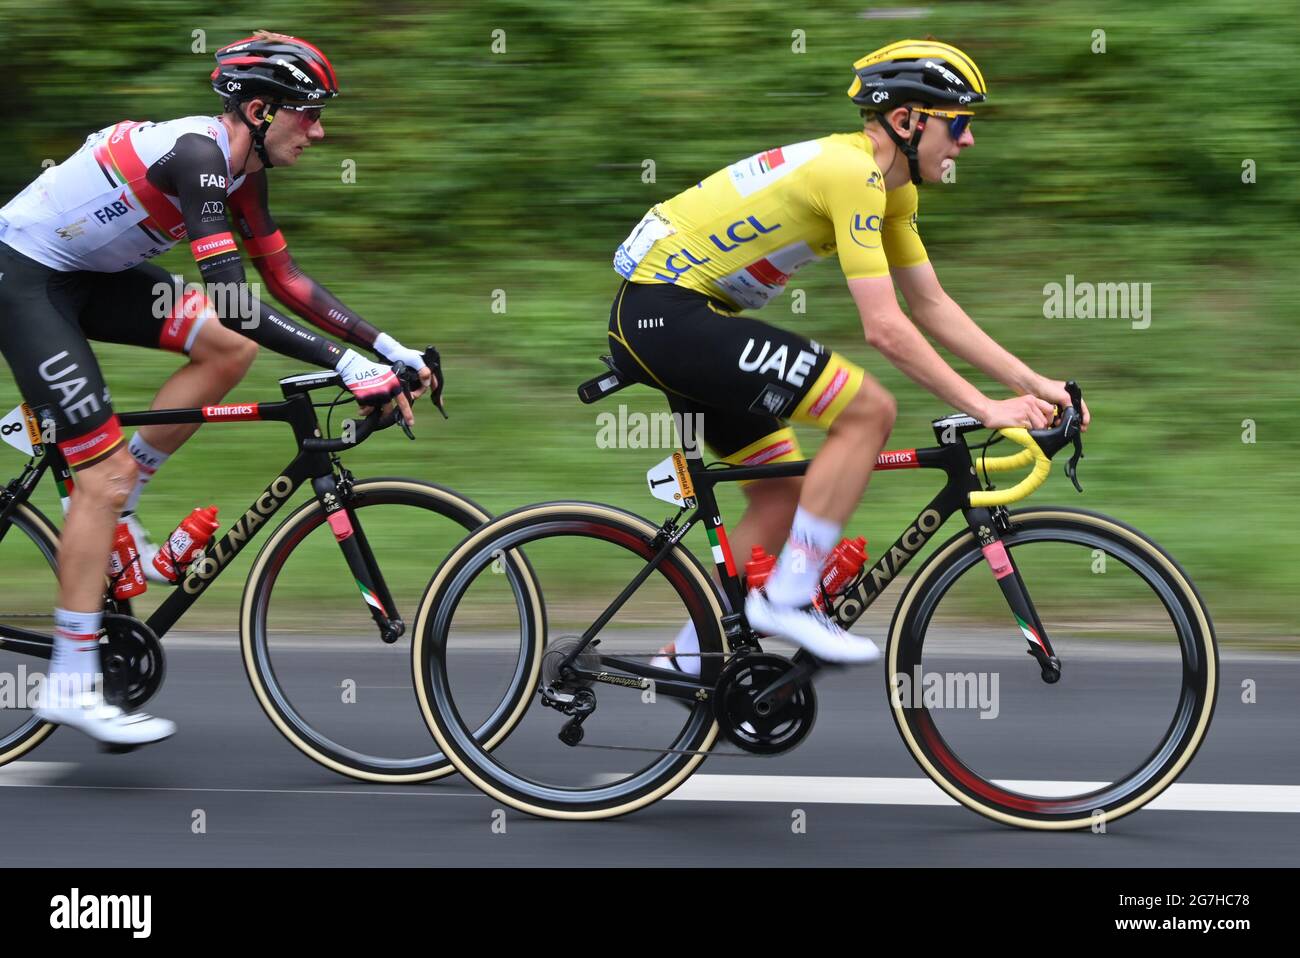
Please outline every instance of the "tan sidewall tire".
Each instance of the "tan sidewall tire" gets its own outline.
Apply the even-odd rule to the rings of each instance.
[[[958,802],[986,817],[1015,827],[1037,830],[1068,830],[1089,828],[1100,822],[1113,821],[1147,804],[1177,778],[1203,742],[1213,711],[1218,689],[1218,668],[1216,642],[1210,619],[1196,590],[1179,567],[1150,541],[1124,526],[1099,514],[1044,508],[1018,511],[1012,514],[1013,521],[1050,520],[1093,526],[1120,537],[1149,558],[1153,565],[1163,569],[1187,601],[1207,646],[1207,693],[1192,740],[1182,751],[1176,764],[1151,785],[1122,806],[1099,815],[1060,821],[1044,821],[1013,815],[987,805],[951,785],[946,778],[931,762],[912,734],[901,704],[891,693],[888,697],[896,725],[910,753],[931,779]],[[890,676],[897,673],[902,631],[912,605],[936,570],[956,552],[970,548],[975,541],[974,534],[966,530],[944,544],[930,558],[907,587],[894,614],[886,654],[887,668],[885,672],[887,695]]]
[[[652,791],[622,805],[591,811],[562,811],[542,807],[503,792],[486,780],[451,747],[431,704],[431,693],[425,681],[425,643],[423,639],[435,599],[452,571],[464,557],[477,550],[479,544],[488,537],[552,514],[586,514],[598,521],[612,521],[652,537],[659,531],[648,521],[632,514],[594,503],[557,502],[528,507],[496,519],[470,536],[443,562],[426,592],[417,615],[412,648],[412,666],[417,694],[424,717],[443,754],[449,757],[459,772],[484,793],[513,808],[541,817],[566,820],[595,820],[612,818],[627,814],[661,799],[678,787],[694,772],[716,740],[719,730],[716,721],[712,722],[696,757],[689,759],[671,779]],[[683,559],[681,564],[698,583],[719,622],[724,614],[713,584],[690,553],[679,545],[674,552]],[[508,729],[512,729],[532,699],[524,696],[520,707],[508,722]],[[504,732],[485,744],[489,751],[504,736]],[[541,656],[529,681],[535,686]]]
[[[240,635],[241,651],[246,673],[261,708],[280,732],[301,752],[323,766],[348,777],[366,781],[396,784],[432,781],[452,773],[455,769],[449,764],[430,772],[385,774],[351,767],[322,752],[285,722],[273,705],[256,664],[253,623],[257,585],[267,564],[285,538],[303,521],[323,510],[319,500],[312,499],[297,510],[277,528],[259,553],[247,578],[241,604],[240,619]],[[357,481],[353,488],[358,492],[403,491],[436,498],[487,520],[490,516],[472,503],[440,487],[422,483],[397,479],[377,479]],[[535,593],[535,585],[529,577],[525,582],[527,588]]]

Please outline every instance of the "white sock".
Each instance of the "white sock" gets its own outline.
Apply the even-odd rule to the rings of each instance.
[[[170,453],[163,452],[150,445],[138,430],[131,438],[128,448],[137,464],[137,481],[122,511],[128,513],[135,511],[145,486],[169,457]]]
[[[678,665],[683,672],[694,677],[699,677],[701,670],[701,661],[698,654],[700,650],[697,632],[692,621],[688,620],[678,633],[674,643],[674,655],[681,656],[676,659]]]
[[[775,605],[803,607],[812,601],[825,560],[838,541],[842,530],[841,526],[829,520],[814,516],[800,507],[796,511],[789,538],[764,588],[768,598]]]
[[[97,636],[101,625],[102,612],[84,613],[71,611],[55,607],[54,612],[54,637],[53,652],[47,678],[46,702],[56,705],[68,705],[73,703],[81,693],[95,690],[96,675],[101,671]]]

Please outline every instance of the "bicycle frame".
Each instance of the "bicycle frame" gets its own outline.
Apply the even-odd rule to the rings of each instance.
[[[384,641],[393,642],[405,632],[404,621],[387,611],[397,608],[354,511],[347,504],[352,475],[340,466],[340,477],[334,474],[336,441],[322,440],[309,391],[337,380],[335,373],[292,376],[281,383],[286,399],[273,403],[224,404],[194,408],[121,413],[118,417],[121,426],[165,424],[267,421],[288,423],[300,450],[220,538],[209,544],[183,572],[169,596],[144,623],[158,638],[164,636],[304,483],[309,480]],[[65,493],[73,489],[71,472],[55,444],[45,444],[35,454],[20,477],[6,487],[8,499],[0,511],[0,541],[9,530],[9,517],[32,493],[46,470],[52,470]],[[52,651],[51,635],[0,623],[0,647],[48,659]],[[110,610],[130,615],[130,603],[109,598]]]
[[[1059,680],[1059,662],[1023,581],[1001,541],[1010,526],[1005,507],[971,507],[969,495],[981,490],[964,433],[982,428],[974,419],[936,419],[933,426],[939,447],[882,451],[875,464],[877,470],[919,468],[942,469],[948,481],[874,565],[861,571],[830,605],[831,614],[844,629],[850,628],[955,512],[961,512],[982,547],[991,571],[1047,683]],[[745,592],[713,489],[721,483],[805,475],[811,460],[755,466],[706,467],[697,450],[688,449],[686,462],[690,488],[683,488],[683,505],[677,514],[662,525],[656,554],[584,634],[564,664],[576,668],[575,660],[598,632],[696,524],[704,524],[712,545],[718,580],[731,610],[743,610]],[[659,690],[682,698],[701,687],[678,674],[612,655],[601,657],[602,662],[659,682]],[[743,615],[736,611],[721,620],[730,652],[756,644]],[[593,674],[577,670],[584,677],[601,681]]]

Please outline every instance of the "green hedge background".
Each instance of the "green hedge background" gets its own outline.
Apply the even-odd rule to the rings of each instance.
[[[857,112],[844,96],[853,59],[899,37],[932,34],[962,47],[981,63],[992,97],[952,183],[923,189],[919,228],[946,289],[994,336],[1042,372],[1083,382],[1093,415],[1079,497],[1059,474],[1035,499],[1101,509],[1146,530],[1182,561],[1204,592],[1225,641],[1276,644],[1296,640],[1297,313],[1294,282],[1300,191],[1295,143],[1300,100],[1293,19],[1274,6],[1217,0],[1146,6],[1114,2],[948,2],[902,9],[843,2],[610,2],[459,3],[229,0],[215,16],[207,5],[153,0],[65,0],[38,5],[0,0],[0,197],[9,197],[94,130],[123,118],[163,119],[219,109],[207,82],[214,49],[259,27],[303,35],[330,54],[345,93],[326,113],[327,139],[294,169],[271,174],[271,205],[299,262],[373,322],[411,345],[439,344],[449,373],[449,423],[422,406],[414,445],[385,433],[351,457],[356,473],[408,474],[454,486],[496,511],[544,498],[598,498],[662,519],[641,477],[667,450],[596,449],[598,408],[579,405],[573,387],[597,370],[614,282],[611,253],[647,208],[734,160],[772,146],[857,127]],[[200,501],[237,516],[292,450],[275,426],[206,428],[158,477],[140,511],[157,536]],[[947,411],[866,347],[839,272],[831,262],[799,274],[808,312],[792,315],[789,292],[762,313],[855,356],[896,392],[902,409],[891,447],[930,443],[929,419]],[[1077,281],[1152,283],[1151,326],[1137,330],[1125,319],[1045,319],[1044,285]],[[878,478],[851,526],[884,548],[929,495],[931,484],[894,474]],[[178,357],[106,345],[98,351],[118,409],[143,408]],[[275,399],[277,378],[299,370],[292,361],[265,352],[233,399]],[[202,609],[214,622],[234,624],[232,603],[251,548]],[[613,399],[643,413],[663,409],[657,394],[638,388]],[[162,265],[198,278],[182,245]],[[10,376],[0,376],[3,409],[19,401]]]

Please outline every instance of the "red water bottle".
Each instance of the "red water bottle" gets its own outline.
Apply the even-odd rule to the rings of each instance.
[[[147,585],[133,538],[126,523],[121,522],[117,525],[109,563],[109,570],[113,580],[113,593],[115,598],[119,600],[129,599],[146,591]]]
[[[153,558],[154,568],[170,581],[176,582],[180,570],[190,563],[204,549],[219,526],[217,519],[217,507],[211,506],[204,509],[196,508],[179,524]]]
[[[852,540],[845,538],[835,547],[822,571],[821,582],[821,589],[814,598],[814,606],[818,609],[823,609],[823,595],[834,597],[855,578],[865,564],[867,557],[865,536]]]
[[[746,586],[747,592],[762,588],[770,574],[776,562],[777,557],[766,553],[762,546],[757,545],[752,548],[751,558],[746,562],[745,568]]]

